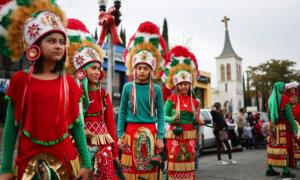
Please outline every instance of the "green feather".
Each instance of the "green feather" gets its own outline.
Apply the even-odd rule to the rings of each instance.
[[[134,46],[135,46],[140,43],[144,42],[144,37],[136,37],[134,40]]]
[[[56,0],[50,0],[50,3],[53,5],[57,6],[57,4]]]
[[[29,7],[30,5],[30,0],[17,0],[17,5],[20,6],[25,6]]]
[[[149,41],[152,45],[153,44],[154,47],[157,48],[158,48],[159,44],[159,38],[150,38]]]
[[[190,59],[184,59],[183,63],[189,65],[191,65],[191,63]]]
[[[170,65],[173,67],[179,64],[179,60],[172,58],[173,59]]]
[[[92,43],[96,43],[94,39],[90,37],[86,37],[86,40],[92,42]]]
[[[74,42],[82,43],[81,37],[79,36],[68,36],[69,40],[71,43]]]
[[[1,54],[6,57],[9,58],[11,56],[11,52],[9,48],[8,47],[6,39],[2,36],[0,36],[0,54]]]
[[[8,14],[7,14],[4,16],[3,17],[0,23],[6,30],[8,27],[11,23],[10,16],[13,11],[14,10],[9,10]]]
[[[170,69],[166,68],[164,70],[166,76],[170,75],[169,74],[169,70]]]

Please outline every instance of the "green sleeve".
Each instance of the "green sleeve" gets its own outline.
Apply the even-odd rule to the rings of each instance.
[[[129,94],[127,93],[126,92],[127,87],[130,87],[127,85],[126,87],[126,84],[123,88],[122,96],[121,97],[120,108],[118,116],[118,120],[117,135],[118,138],[122,136],[124,134],[125,128],[126,119],[127,107],[128,98]]]
[[[173,102],[171,100],[167,100],[165,103],[164,111],[165,113],[165,122],[169,123],[169,124],[173,123],[174,119],[174,117],[172,113],[174,103],[173,105]]]
[[[3,146],[2,152],[2,156],[1,169],[0,174],[9,173],[13,173],[12,165],[14,150],[17,136],[19,127],[15,125],[14,112],[14,108],[10,99],[9,98],[8,102],[6,118],[3,135],[3,141],[2,148]]]
[[[86,137],[84,131],[83,113],[83,109],[80,101],[79,105],[80,109],[80,114],[78,118],[71,129],[70,130],[72,136],[73,136],[75,143],[77,149],[80,155],[81,161],[81,167],[89,169],[92,169],[91,159],[88,151]]]
[[[165,129],[164,124],[165,123],[164,116],[164,109],[163,98],[162,93],[160,87],[158,90],[156,102],[157,111],[158,127],[157,125],[158,133],[157,138],[159,139],[163,139],[164,135],[164,127]]]
[[[295,134],[297,134],[298,130],[298,128],[295,122],[292,111],[291,104],[287,104],[285,107],[284,111],[285,113],[285,115],[288,121],[291,126],[292,129]]]

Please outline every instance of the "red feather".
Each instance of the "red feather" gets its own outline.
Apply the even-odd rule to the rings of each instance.
[[[144,21],[146,22],[141,23],[139,26],[137,31],[139,32],[153,34],[159,34],[159,28],[153,23],[149,21]]]
[[[90,33],[88,29],[86,27],[84,23],[77,19],[73,19],[71,18],[69,19],[68,20],[67,25],[67,29],[81,31],[81,32]]]

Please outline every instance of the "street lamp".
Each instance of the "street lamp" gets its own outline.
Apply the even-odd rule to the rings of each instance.
[[[106,13],[106,10],[107,0],[100,0],[98,1],[99,7],[99,25],[102,26],[102,27],[99,39],[98,44],[102,47],[105,37],[108,36],[107,61],[107,88],[108,92],[112,98],[112,81],[114,74],[114,45],[116,45],[122,42],[117,32],[117,27],[120,23],[121,22],[120,18],[121,14],[119,10],[121,6],[121,1],[119,0],[115,0],[114,2],[114,6],[110,7]]]

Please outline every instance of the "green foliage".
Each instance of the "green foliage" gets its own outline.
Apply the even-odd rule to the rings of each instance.
[[[166,42],[167,46],[168,51],[169,49],[169,45],[168,38],[169,40],[168,35],[168,27],[166,18],[164,18],[164,20],[163,25],[162,36]]]
[[[126,47],[126,30],[121,27],[120,34],[119,35],[122,41],[122,43],[120,45],[124,47]]]
[[[279,60],[271,59],[264,63],[262,63],[257,66],[249,66],[247,71],[251,85],[252,86],[254,87],[256,91],[261,93],[262,97],[266,99],[268,98],[271,92],[274,83],[280,81],[286,83],[293,81],[300,81],[300,70],[298,70],[294,69],[296,64],[296,62],[287,59],[285,60]]]

